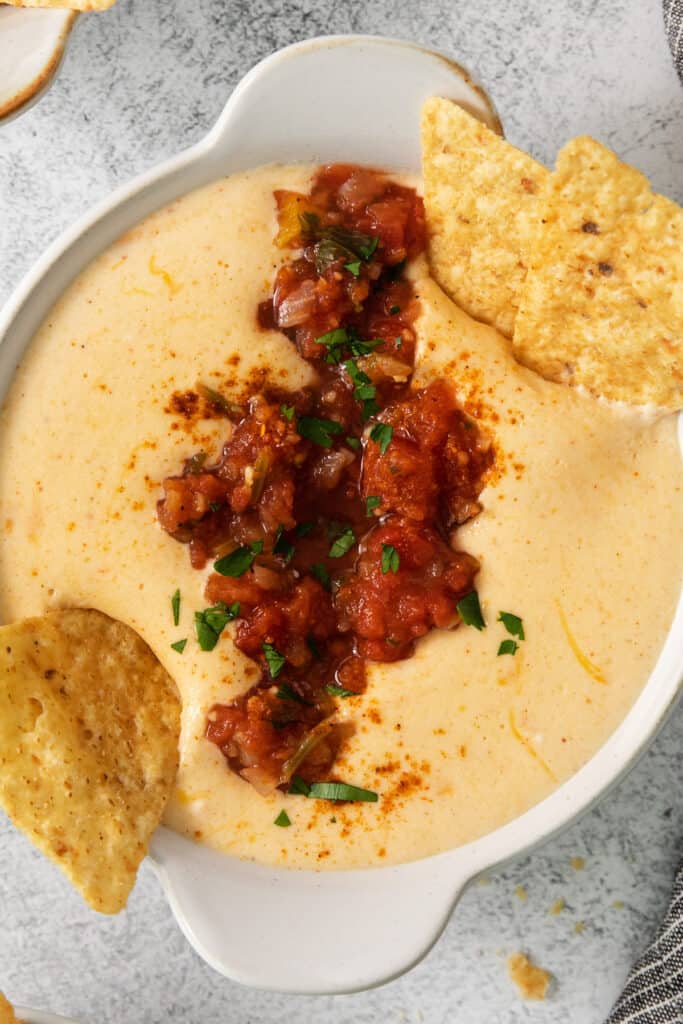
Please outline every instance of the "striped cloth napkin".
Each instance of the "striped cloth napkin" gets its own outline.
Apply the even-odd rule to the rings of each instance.
[[[665,27],[677,72],[683,82],[683,0],[663,0],[664,19]]]
[[[606,1024],[683,1024],[683,860],[678,867],[670,903],[666,915],[654,940],[633,967],[624,990],[614,1006]]]
[[[670,903],[665,917],[655,938],[632,968],[625,987],[613,1008],[606,1024],[683,1024],[683,860],[678,867]],[[683,0],[663,0],[664,24],[677,72],[683,83]]]

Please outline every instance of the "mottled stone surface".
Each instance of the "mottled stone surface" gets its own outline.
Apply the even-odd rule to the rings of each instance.
[[[107,15],[81,17],[57,83],[34,109],[0,130],[0,300],[4,298],[49,241],[87,207],[133,175],[200,138],[215,119],[232,87],[254,61],[288,42],[328,32],[384,33],[438,46],[472,69],[494,96],[510,138],[547,162],[568,136],[592,132],[646,172],[661,191],[683,200],[683,95],[670,62],[658,0],[529,0],[516,3],[497,0],[375,0],[121,0]],[[66,1013],[93,1024],[185,1022],[189,1024],[277,1024],[294,1020],[319,1024],[538,1022],[596,1024],[602,1019],[665,904],[683,833],[683,711],[678,712],[637,768],[601,805],[557,840],[467,891],[444,935],[429,957],[406,977],[371,993],[340,997],[292,997],[249,991],[216,976],[191,950],[177,928],[151,870],[144,867],[127,911],[111,921],[88,912],[63,879],[4,820],[0,820],[0,986],[18,1001]],[[504,972],[506,954],[522,947],[557,976],[553,994],[544,1004],[522,1004]],[[558,898],[567,902],[561,914],[548,913]],[[571,867],[573,857],[585,858],[583,871]]]

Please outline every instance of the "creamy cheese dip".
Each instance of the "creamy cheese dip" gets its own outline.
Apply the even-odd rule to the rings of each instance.
[[[231,644],[228,628],[213,653],[201,652],[194,636],[193,613],[207,605],[203,592],[207,574],[191,569],[187,549],[158,528],[155,512],[161,482],[201,447],[216,456],[229,426],[224,419],[187,423],[171,406],[172,393],[192,389],[198,380],[229,393],[258,387],[264,379],[292,389],[311,381],[311,370],[284,335],[258,329],[255,313],[286,253],[276,249],[273,188],[307,189],[310,167],[269,167],[222,180],[174,202],[122,237],[80,276],[51,311],[20,365],[0,420],[0,621],[10,621],[57,606],[90,605],[126,622],[143,635],[176,681],[183,699],[180,771],[165,820],[172,828],[226,852],[274,864],[331,868],[405,861],[460,845],[505,823],[539,801],[586,762],[623,718],[652,670],[671,621],[680,586],[683,557],[682,472],[673,416],[654,423],[543,380],[514,363],[507,340],[459,311],[421,271],[416,385],[434,374],[451,378],[462,402],[495,438],[500,470],[482,495],[483,513],[459,532],[459,545],[482,560],[477,586],[488,628],[434,632],[418,644],[414,658],[389,665],[370,665],[367,693],[338,704],[356,728],[335,767],[335,776],[379,792],[379,803],[339,805],[278,793],[265,798],[229,770],[218,748],[203,738],[208,709],[229,702],[255,682],[258,670]],[[522,616],[526,637],[515,656],[496,657],[506,629],[496,620],[501,609]],[[182,598],[179,627],[172,625],[171,596],[179,588]],[[285,807],[293,827],[279,829],[272,822]],[[189,637],[183,655],[169,645]]]

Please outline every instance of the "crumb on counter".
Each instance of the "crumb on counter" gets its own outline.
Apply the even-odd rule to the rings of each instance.
[[[524,901],[527,899],[528,895],[527,891],[523,885],[517,885],[515,889],[515,895],[520,901]]]
[[[566,904],[564,898],[559,898],[553,903],[549,909],[548,913],[555,916],[560,914],[565,908]]]
[[[571,858],[570,863],[571,867],[576,871],[583,870],[585,867],[585,859],[580,856],[576,856]]]
[[[543,1000],[546,996],[551,980],[551,976],[549,972],[537,966],[522,952],[516,952],[509,956],[507,962],[508,973],[511,979],[516,986],[522,998],[530,1000]]]

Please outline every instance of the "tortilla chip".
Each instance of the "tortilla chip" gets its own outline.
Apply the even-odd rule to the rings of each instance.
[[[522,254],[521,237],[526,219],[536,211],[537,194],[548,174],[546,169],[526,154],[518,150],[450,100],[430,98],[422,109],[422,138],[425,203],[429,235],[428,252],[432,274],[447,294],[472,317],[490,324],[507,336],[511,337],[526,267]]]
[[[536,221],[528,224],[526,243],[529,267],[514,331],[513,345],[517,359],[550,380],[584,386],[597,395],[635,405],[652,404],[669,410],[683,407],[683,210],[670,200],[652,193],[645,176],[622,162],[608,149],[586,135],[570,141],[558,154],[557,167],[542,189]]]
[[[57,863],[90,905],[102,913],[115,913],[124,907],[174,782],[178,764],[179,702],[173,681],[141,638],[127,626],[93,610],[63,610],[0,628],[0,804],[15,824],[49,857]]]
[[[29,8],[61,8],[84,12],[104,10],[112,6],[117,0],[2,0],[2,2],[13,6]]]
[[[16,1017],[12,1007],[2,993],[0,991],[0,1024],[23,1024]]]

